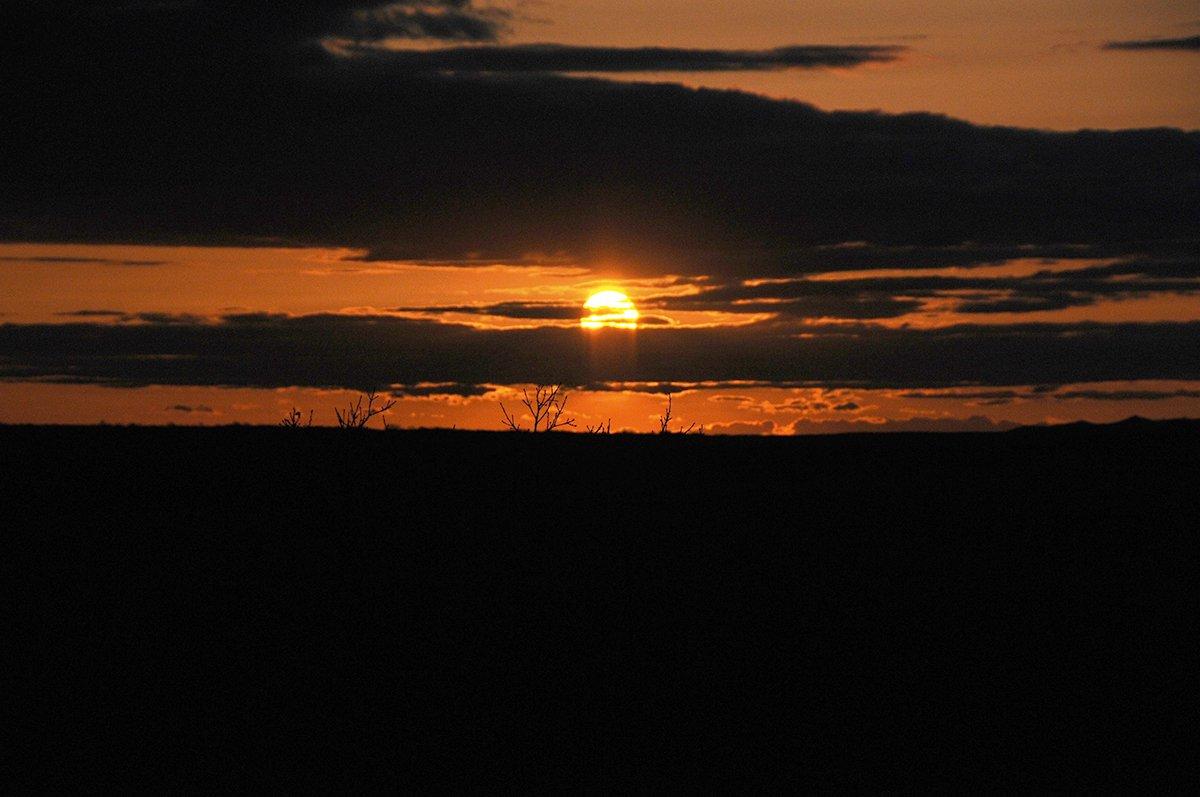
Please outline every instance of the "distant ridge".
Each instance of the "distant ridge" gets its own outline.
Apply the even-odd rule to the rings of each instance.
[[[1135,415],[1118,421],[1107,423],[1098,423],[1087,421],[1078,421],[1060,424],[1048,424],[1044,423],[1024,425],[1008,431],[1011,433],[1024,433],[1050,431],[1120,431],[1124,432],[1135,431],[1158,431],[1170,429],[1193,431],[1200,431],[1200,419],[1186,418],[1160,419],[1149,419],[1142,416]]]

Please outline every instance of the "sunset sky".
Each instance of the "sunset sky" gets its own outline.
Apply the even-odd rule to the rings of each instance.
[[[0,9],[0,98],[0,423],[274,424],[295,406],[325,425],[356,392],[375,389],[397,398],[388,425],[501,429],[499,401],[511,402],[525,383],[563,383],[580,427],[612,418],[613,428],[651,432],[670,392],[676,417],[713,433],[791,434],[868,430],[996,430],[1018,424],[1200,415],[1200,1],[1142,0],[663,0],[436,0],[267,3],[264,2],[10,2]],[[586,300],[604,290],[628,295],[637,323],[583,323]]]

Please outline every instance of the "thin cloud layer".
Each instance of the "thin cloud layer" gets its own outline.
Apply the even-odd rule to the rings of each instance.
[[[336,52],[377,61],[389,68],[422,72],[497,73],[562,73],[752,71],[831,67],[848,68],[868,63],[894,61],[905,48],[897,46],[794,46],[763,50],[725,50],[652,47],[628,48],[532,44],[508,46],[478,46],[423,50],[394,50],[360,46],[334,47]]]
[[[1200,295],[1200,258],[1136,257],[1090,266],[1081,266],[1073,259],[1047,261],[1040,270],[1017,276],[974,276],[971,271],[952,271],[936,274],[870,275],[834,279],[836,272],[810,277],[720,282],[710,280],[695,285],[690,292],[650,295],[636,300],[645,320],[647,310],[668,314],[681,311],[774,316],[779,318],[890,319],[936,308],[938,312],[974,314],[1043,312],[1151,297]],[[535,321],[574,321],[586,314],[577,302],[549,301],[510,301],[491,303],[394,307],[391,312],[435,315],[472,315]],[[911,268],[919,268],[924,261],[906,261]],[[1011,267],[1009,260],[994,265]]]
[[[1103,49],[1110,50],[1139,51],[1200,51],[1200,36],[1178,38],[1161,38],[1137,40],[1111,41],[1104,44]]]
[[[1191,399],[1200,398],[1200,390],[1182,388],[1169,390],[1154,389],[1120,390],[1090,389],[1061,389],[1055,385],[1043,385],[1021,390],[988,390],[908,391],[898,394],[899,398],[925,400],[953,400],[988,405],[1008,404],[1017,401],[1043,400],[1066,401],[1076,401],[1080,400],[1120,402],[1139,401],[1166,401],[1176,399]]]
[[[144,315],[135,323],[0,324],[0,378],[128,385],[194,385],[274,388],[292,386],[385,389],[392,385],[562,383],[579,386],[605,382],[685,383],[750,381],[768,384],[801,383],[832,387],[923,388],[969,384],[1001,386],[1157,379],[1200,380],[1200,323],[961,325],[932,330],[886,329],[864,325],[811,325],[777,322],[726,328],[649,328],[632,335],[614,330],[586,333],[574,328],[547,327],[497,330],[395,317],[319,315],[294,317],[265,314],[236,315],[214,320]]]
[[[1175,258],[1135,257],[1097,266],[1053,270],[1048,262],[1046,269],[1024,276],[972,276],[969,272],[950,275],[870,276],[848,279],[796,279],[754,280],[701,286],[690,294],[652,296],[640,301],[641,306],[663,310],[695,310],[758,314],[765,313],[809,318],[822,316],[849,319],[894,318],[909,314],[935,301],[944,309],[959,313],[1026,313],[1089,306],[1103,300],[1121,300],[1168,294],[1187,296],[1200,295],[1200,258],[1182,256]],[[907,261],[910,268],[920,268],[923,260]]]

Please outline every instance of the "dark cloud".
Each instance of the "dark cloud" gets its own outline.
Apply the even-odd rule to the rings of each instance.
[[[1079,277],[1095,276],[1104,277],[1123,277],[1131,275],[1164,279],[1200,279],[1200,256],[1195,255],[1200,244],[1193,243],[1187,246],[1191,251],[1190,255],[1171,257],[1138,257],[1125,259],[1115,263],[1102,266],[1097,266],[1077,273]]]
[[[435,314],[465,314],[520,319],[543,320],[578,320],[587,314],[579,303],[543,302],[517,302],[513,301],[482,305],[447,305],[416,307],[403,307],[389,308],[393,312]]]
[[[725,301],[686,297],[675,299],[654,298],[638,305],[645,307],[656,307],[669,310],[712,311],[759,314],[767,313],[800,317],[828,317],[862,319],[894,318],[919,309],[921,303],[915,300],[895,298],[877,294],[866,296],[819,296],[787,300],[769,298],[762,301]],[[465,314],[517,319],[544,320],[577,320],[589,314],[577,303],[537,302],[504,302],[486,305],[449,305],[390,308],[395,312],[418,313],[434,315],[451,314]],[[639,325],[670,324],[670,319],[643,314],[639,319]]]
[[[526,320],[578,320],[590,314],[578,303],[544,302],[517,302],[513,301],[482,305],[453,305],[419,306],[389,308],[390,312],[432,315],[459,314]],[[643,313],[638,320],[639,326],[668,326],[672,324],[672,319],[666,317]]]
[[[776,275],[903,262],[908,267],[1087,251],[1134,255],[1166,241],[1194,241],[1200,182],[1200,134],[1169,130],[1059,133],[976,126],[927,114],[827,113],[799,104],[727,92],[549,76],[419,76],[382,58],[343,59],[301,43],[330,33],[360,4],[299,4],[285,15],[250,4],[198,4],[196,10],[128,15],[106,22],[24,3],[0,8],[0,66],[5,74],[0,121],[0,240],[323,244],[365,248],[376,258],[430,261],[617,264],[629,275]]]
[[[983,404],[1010,403],[1016,399],[1069,401],[1074,400],[1115,401],[1162,401],[1181,398],[1200,398],[1200,390],[1188,389],[1162,390],[1149,389],[1129,390],[1077,389],[1060,391],[1054,386],[1037,386],[1025,390],[969,391],[908,391],[898,394],[902,398],[912,399],[965,400],[979,400]]]
[[[1200,257],[1170,259],[1137,257],[1099,266],[1059,270],[1048,269],[1026,276],[978,277],[968,273],[950,276],[889,276],[846,279],[795,279],[753,280],[701,286],[691,294],[650,296],[639,304],[663,310],[703,310],[736,313],[773,313],[784,316],[859,319],[898,317],[919,309],[933,298],[961,313],[1026,313],[1092,305],[1102,299],[1125,299],[1160,294],[1194,295],[1200,292]]]
[[[752,71],[838,67],[846,68],[873,62],[894,61],[905,48],[896,46],[794,46],[763,50],[725,50],[648,47],[629,48],[574,46],[550,44],[530,44],[507,46],[479,46],[421,50],[386,50],[359,48],[351,51],[358,57],[371,59],[389,69],[422,72],[496,73],[562,73]]]
[[[838,294],[809,296],[801,298],[772,296],[772,290],[763,291],[764,297],[758,301],[746,299],[732,300],[715,300],[703,293],[692,296],[651,299],[645,305],[667,309],[759,314],[767,313],[797,317],[814,318],[827,317],[851,319],[874,319],[899,317],[919,309],[922,303],[914,299],[891,296],[872,289],[857,295]]]
[[[1104,401],[1159,401],[1180,398],[1200,398],[1200,391],[1184,389],[1167,391],[1147,390],[1115,390],[1111,391],[1097,390],[1070,390],[1054,394],[1054,398],[1060,400],[1075,400],[1080,399]]]
[[[395,317],[322,315],[294,317],[255,314],[205,321],[182,317],[117,324],[0,324],[0,377],[134,385],[160,384],[264,387],[305,386],[362,389],[450,382],[470,385],[560,382],[576,386],[607,382],[654,383],[659,393],[678,383],[743,381],[819,386],[917,388],[962,385],[1060,384],[1141,379],[1200,379],[1200,323],[963,325],[934,330],[886,329],[865,325],[753,324],[740,327],[581,331],[577,328],[545,327],[497,330]]]
[[[582,389],[594,392],[628,392],[661,395],[679,394],[683,392],[702,389],[707,390],[760,388],[810,388],[820,384],[811,382],[738,380],[737,381],[659,382],[642,382],[634,381],[612,382],[593,382],[577,386]],[[723,397],[719,400],[730,401],[732,397]],[[737,397],[750,401],[749,397]]]
[[[1094,304],[1097,298],[1093,295],[1086,295],[1060,291],[1036,296],[991,297],[978,300],[961,301],[955,309],[959,313],[1018,313],[1041,312]]]
[[[202,316],[191,314],[177,314],[158,312],[131,312],[101,309],[79,309],[81,310],[58,312],[53,315],[60,317],[79,318],[108,318],[121,323],[143,323],[161,325],[192,325],[204,323],[206,319]]]
[[[1192,266],[1192,276],[1200,276],[1196,254],[1200,245],[1193,234],[1185,238],[1149,240],[1096,239],[1089,243],[959,243],[944,245],[930,245],[848,242],[774,249],[750,245],[737,252],[691,252],[689,261],[705,273],[726,274],[811,274],[831,272],[907,269],[967,268],[998,265],[1017,260],[1060,260],[1120,258],[1128,260],[1131,266],[1143,262],[1162,267],[1181,258]]]
[[[492,387],[485,385],[454,383],[430,383],[426,384],[406,385],[388,385],[388,392],[391,396],[421,398],[454,396],[463,398],[483,396],[495,391]]]
[[[1162,38],[1138,40],[1111,41],[1104,44],[1103,49],[1110,50],[1140,51],[1147,50],[1186,51],[1200,51],[1200,36],[1179,38]]]
[[[674,275],[675,284],[692,284],[705,281],[711,274],[769,276],[818,274],[845,271],[964,268],[999,265],[1018,260],[1043,260],[1049,265],[1055,261],[1118,258],[1122,260],[1109,275],[1121,273],[1151,273],[1163,276],[1174,276],[1200,276],[1200,258],[1196,257],[1200,240],[1192,237],[1180,239],[1113,241],[1084,244],[991,244],[968,243],[936,246],[897,245],[855,242],[773,249],[749,245],[744,249],[722,252],[694,250],[688,254],[687,264],[694,267],[696,274]],[[467,268],[491,265],[570,265],[575,261],[564,255],[529,254],[519,258],[412,259],[384,246],[346,259],[355,262],[375,262],[402,259],[420,264]]]
[[[159,326],[193,326],[203,324],[207,321],[203,316],[188,314],[177,314],[158,312],[141,312],[137,313],[128,313],[121,316],[120,320],[124,322],[131,322]]]
[[[166,408],[167,411],[186,413],[217,414],[213,408],[206,405],[194,405],[176,404]]]
[[[1011,390],[1002,390],[998,391],[990,390],[988,391],[965,391],[943,392],[917,391],[907,391],[899,394],[901,398],[916,399],[935,399],[1007,401],[1025,396],[1025,393]]]
[[[899,317],[921,309],[931,299],[948,302],[960,313],[1025,313],[1092,305],[1103,298],[1116,300],[1170,293],[1184,295],[1200,293],[1200,258],[1163,259],[1138,257],[1099,266],[1059,270],[1045,270],[1023,277],[927,276],[894,276],[831,280],[823,279],[754,280],[720,284],[700,284],[694,293],[657,295],[638,300],[639,308],[667,311],[713,311],[806,318],[874,319]],[[409,306],[390,308],[395,312],[438,314],[465,314],[535,320],[575,320],[586,313],[578,304],[558,302],[504,302],[482,305]],[[654,316],[643,316],[643,324],[653,323]]]
[[[65,317],[88,318],[100,318],[104,317],[121,318],[127,317],[128,314],[124,311],[97,309],[82,309],[80,310],[61,312],[55,313],[56,316]]]
[[[401,2],[358,3],[346,22],[330,30],[330,34],[347,36],[355,41],[378,41],[390,38],[450,40],[482,42],[496,41],[507,28],[511,12],[502,8],[478,6],[470,0],[405,0]]]
[[[471,0],[291,0],[286,4],[244,2],[240,0],[182,0],[178,2],[121,2],[117,0],[85,0],[81,2],[14,3],[29,27],[38,22],[57,25],[66,32],[82,26],[119,28],[134,33],[147,28],[184,34],[207,34],[217,39],[243,37],[264,47],[318,40],[332,35],[354,41],[378,41],[390,38],[494,42],[505,31],[512,12],[500,7],[479,5]]]

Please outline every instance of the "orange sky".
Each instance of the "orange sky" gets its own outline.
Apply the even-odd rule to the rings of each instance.
[[[390,308],[435,305],[483,305],[513,301],[583,303],[594,291],[618,287],[637,301],[644,297],[689,292],[688,286],[667,286],[671,278],[637,279],[622,276],[620,264],[593,271],[566,263],[560,266],[441,267],[403,262],[360,262],[353,259],[362,253],[345,249],[261,248],[0,243],[0,313],[8,323],[62,322],[66,313],[101,310],[132,314],[146,312],[208,316],[247,312],[294,313],[386,313]],[[1109,301],[1059,310],[1025,313],[974,313],[968,317],[933,305],[928,309],[880,322],[891,325],[944,326],[961,322],[1006,324],[1022,321],[1200,321],[1200,297],[1168,294]],[[998,266],[836,272],[813,279],[885,278],[892,276],[1024,276],[1043,270],[1069,271],[1105,262],[1092,259],[1053,261],[1013,260]],[[676,325],[744,323],[756,317],[717,312],[672,311],[667,315]],[[442,320],[496,327],[528,325],[534,322],[499,317],[444,313]],[[101,262],[50,262],[46,259],[93,259]]]
[[[664,292],[660,280],[623,280],[617,271],[601,277],[573,267],[518,267],[446,268],[411,264],[355,262],[352,250],[1,244],[0,291],[4,323],[116,323],[115,318],[63,316],[81,310],[216,317],[234,312],[312,313],[369,313],[400,305],[481,304],[513,300],[579,302],[601,287],[619,287],[635,298]],[[674,412],[684,423],[699,422],[709,433],[734,432],[779,434],[885,428],[882,422],[982,417],[994,422],[1040,423],[1073,420],[1112,421],[1135,414],[1153,417],[1200,416],[1200,382],[1144,381],[1062,386],[1052,393],[1035,394],[1019,386],[942,390],[916,399],[904,390],[832,390],[739,386],[677,388]],[[315,411],[316,424],[334,424],[333,408],[352,400],[353,392],[299,387],[278,389],[158,386],[132,388],[0,381],[0,423],[275,423],[293,407]],[[515,403],[515,389],[494,384],[484,396],[437,395],[402,398],[388,416],[391,426],[451,426],[499,429],[499,400]],[[1167,295],[1129,299],[1042,313],[976,314],[970,322],[1007,324],[1025,321],[1200,320],[1200,297]],[[574,391],[571,408],[581,427],[611,418],[615,428],[650,432],[665,400],[663,394],[614,389],[610,392]],[[971,275],[1027,275],[1035,270],[1083,268],[1099,261],[1017,262],[968,270]],[[1078,391],[1193,391],[1196,395],[1128,400],[1061,396]],[[964,315],[934,310],[879,322],[888,325],[943,326],[964,321]],[[721,324],[745,320],[729,313],[667,313],[676,324]],[[449,313],[441,319],[490,327],[551,323]],[[828,279],[886,278],[894,271],[832,273]],[[966,274],[967,269],[916,269],[915,274]],[[45,262],[49,259],[86,259],[109,262]]]
[[[1200,417],[1200,397],[1114,401],[1102,399],[1029,395],[1020,388],[958,389],[932,392],[930,397],[905,397],[915,391],[877,390],[832,390],[725,386],[720,388],[698,387],[679,391],[672,399],[673,429],[695,422],[708,434],[812,434],[838,432],[937,428],[939,423],[974,419],[967,428],[1002,429],[1004,423],[1114,422],[1135,414],[1149,418]],[[137,424],[225,425],[233,423],[276,424],[295,407],[305,415],[312,409],[314,425],[335,426],[334,407],[344,407],[358,395],[351,391],[290,388],[271,390],[236,388],[155,386],[136,388],[8,382],[0,381],[0,423]],[[519,409],[519,390],[495,385],[492,392],[478,397],[435,395],[419,398],[400,398],[387,415],[389,427],[456,427],[460,429],[502,430],[501,401],[510,409]],[[567,415],[576,419],[578,431],[611,419],[613,431],[653,432],[667,403],[664,395],[635,392],[593,392],[577,390],[569,393]],[[1057,393],[1132,391],[1189,391],[1200,396],[1200,382],[1144,381],[1061,386]],[[1018,399],[956,398],[955,394],[1022,393]]]
[[[854,69],[670,76],[672,82],[747,90],[782,98],[799,99],[825,109],[879,109],[890,112],[931,111],[983,123],[1059,129],[1171,126],[1200,129],[1200,58],[1189,52],[1117,52],[1098,49],[1105,41],[1193,36],[1200,32],[1200,2],[1170,0],[740,0],[563,0],[520,5],[526,17],[515,22],[513,41],[625,46],[647,45],[718,48],[767,48],[796,43],[897,43],[911,48],[900,61]]]

